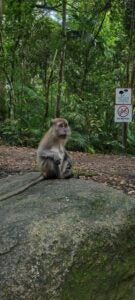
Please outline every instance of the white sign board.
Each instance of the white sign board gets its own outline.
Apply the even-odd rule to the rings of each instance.
[[[131,104],[131,88],[116,88],[116,92],[115,101],[116,104]]]
[[[121,104],[119,105],[115,105],[115,122],[131,122],[132,120],[132,105]]]

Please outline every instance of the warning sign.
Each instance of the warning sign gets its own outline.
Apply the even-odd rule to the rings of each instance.
[[[122,105],[115,105],[115,122],[131,122],[132,120],[132,105],[126,105],[120,104]]]
[[[118,104],[131,104],[131,88],[116,88],[115,103]]]

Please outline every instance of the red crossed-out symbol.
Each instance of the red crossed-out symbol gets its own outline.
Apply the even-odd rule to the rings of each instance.
[[[122,105],[118,108],[118,112],[117,110],[119,116],[123,118],[127,116],[129,114],[129,110],[128,106],[124,105]]]

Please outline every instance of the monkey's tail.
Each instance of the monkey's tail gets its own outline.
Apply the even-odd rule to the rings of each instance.
[[[7,193],[4,195],[0,197],[0,201],[3,201],[9,198],[19,194],[23,192],[29,188],[30,187],[34,185],[43,180],[44,180],[44,177],[43,176],[39,176],[39,177],[35,179],[31,182],[27,184],[26,184],[23,186],[12,192]]]

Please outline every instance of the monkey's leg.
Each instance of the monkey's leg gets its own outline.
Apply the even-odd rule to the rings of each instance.
[[[44,159],[42,160],[41,171],[42,174],[45,179],[53,179],[60,178],[60,174],[59,165],[54,162],[53,159],[46,158],[48,159]]]
[[[67,179],[73,177],[72,166],[72,162],[67,152],[66,152],[64,157],[63,164],[61,170],[61,178]]]

